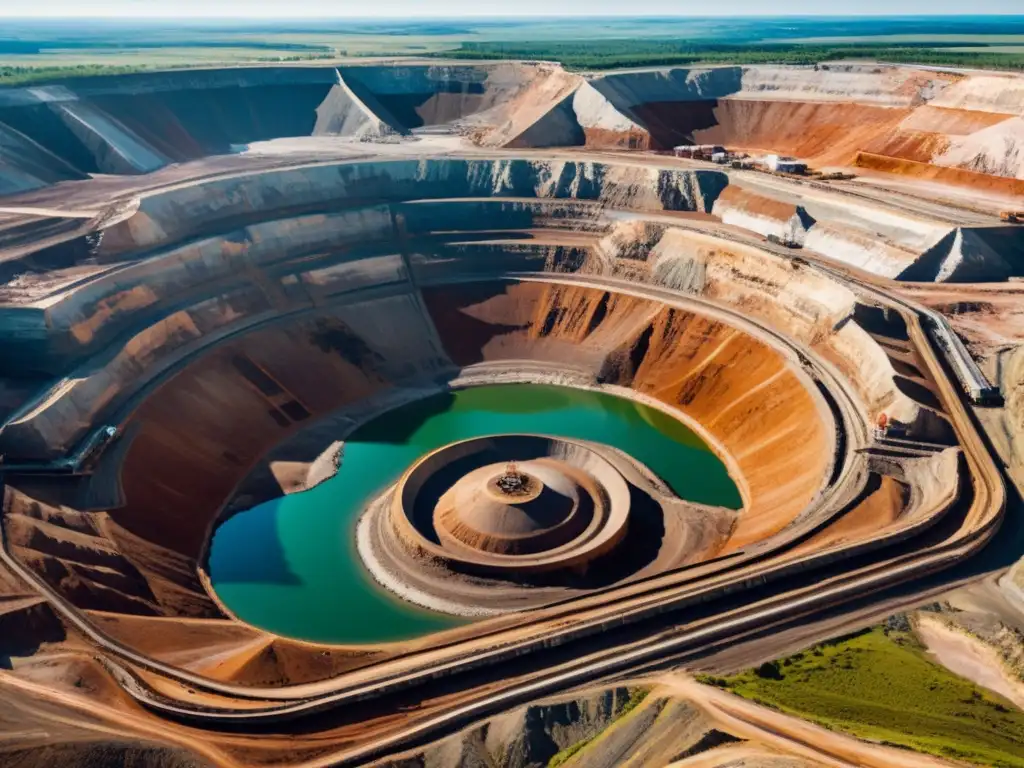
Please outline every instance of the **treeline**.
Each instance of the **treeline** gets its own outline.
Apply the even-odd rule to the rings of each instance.
[[[847,59],[865,59],[889,62],[972,68],[1024,69],[1024,54],[974,51],[970,52],[951,50],[956,44],[909,43],[896,46],[867,44],[819,45],[778,44],[750,45],[699,43],[671,40],[621,40],[559,41],[530,43],[526,42],[483,42],[463,43],[459,49],[432,54],[443,58],[542,60],[556,61],[571,69],[604,69],[667,65],[768,64],[812,65]]]
[[[162,65],[150,64],[120,65],[97,65],[91,64],[56,66],[23,66],[0,65],[0,87],[18,86],[53,82],[71,79],[196,68],[194,64],[183,63]],[[333,59],[345,53],[336,54],[332,52],[312,55],[271,56],[249,58],[219,63],[215,61],[201,62],[202,66],[213,67],[217,66],[232,67],[240,64],[300,62]]]
[[[97,52],[105,55],[113,51],[160,50],[188,48],[209,49],[244,49],[318,53],[333,51],[333,47],[328,45],[241,39],[233,40],[158,41],[136,40],[87,41],[67,40],[44,40],[36,41],[0,39],[0,54],[32,55],[46,53],[56,53],[68,51]]]
[[[37,83],[76,77],[87,77],[122,74],[144,71],[146,67],[139,65],[126,65],[122,66],[112,65],[75,65],[71,66],[0,66],[0,85],[7,86]]]

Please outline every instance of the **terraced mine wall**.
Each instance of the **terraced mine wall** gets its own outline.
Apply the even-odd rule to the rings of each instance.
[[[791,154],[822,164],[867,164],[890,171],[930,177],[1020,195],[1014,181],[1024,179],[1024,157],[1016,149],[1024,133],[1024,88],[1019,77],[926,71],[912,68],[858,64],[663,69],[585,76],[570,74],[554,65],[507,62],[490,64],[263,68],[166,72],[74,80],[28,88],[0,89],[0,145],[10,148],[0,163],[0,195],[97,173],[140,174],[170,163],[233,152],[251,143],[286,137],[325,135],[372,138],[441,126],[463,133],[484,146],[535,147],[577,146],[666,149],[687,143],[719,143],[734,148]]]
[[[665,148],[681,142],[719,142],[737,150],[789,152],[818,164],[858,165],[1020,196],[1019,128],[1024,107],[1020,77],[926,72],[910,68],[872,66],[675,68],[584,77],[548,64],[509,63],[472,65],[261,68],[148,74],[82,80],[24,89],[0,89],[0,141],[14,150],[0,154],[0,192],[14,193],[95,173],[134,174],[283,137],[326,136],[374,140],[440,126],[484,147],[546,148],[567,146]],[[687,191],[671,203],[675,181],[659,180],[663,208],[707,210],[731,225],[794,242],[836,260],[889,277],[918,281],[1000,280],[1024,274],[1024,228],[995,225],[991,217],[923,215],[890,209],[863,195],[844,195],[813,185],[787,186],[760,173],[723,177],[724,196],[704,185],[701,204]],[[103,264],[122,253],[165,244],[170,237],[204,236],[203,221],[216,220],[209,234],[224,232],[224,214],[209,212],[198,188],[192,201],[182,192],[173,203],[185,225],[156,198],[144,198],[162,232],[138,215],[122,226],[105,229],[101,246],[84,238],[3,261],[0,276],[26,279],[43,270],[54,280],[81,261],[76,252],[87,251]],[[251,209],[232,201],[238,229],[263,221],[271,207],[278,216],[329,212],[352,205],[354,193],[341,184],[363,184],[365,203],[408,198],[410,187],[427,181],[414,174],[335,171],[345,177],[334,183],[326,170],[307,169],[281,182],[289,201],[260,200],[272,185],[225,184],[218,194],[253,194]],[[544,177],[515,166],[483,174],[495,183],[495,194],[615,200],[585,169],[564,179]],[[22,314],[6,323],[32,346],[43,319]],[[464,171],[438,173],[439,164],[429,164],[440,185]],[[635,185],[651,190],[639,175],[620,191],[627,198]],[[480,185],[473,182],[464,187],[468,196]]]
[[[26,273],[3,313],[24,335],[8,348],[46,383],[41,396],[23,405],[0,431],[0,446],[8,456],[4,531],[13,555],[110,632],[146,649],[159,646],[147,616],[217,619],[216,630],[252,643],[256,630],[229,621],[196,575],[213,525],[222,517],[328,476],[334,449],[368,403],[421,397],[465,376],[513,375],[571,385],[619,387],[693,420],[731,468],[745,503],[734,527],[721,530],[721,554],[736,553],[821,514],[845,449],[841,432],[863,430],[881,410],[916,434],[941,435],[944,417],[902,382],[913,361],[891,358],[874,336],[894,333],[855,292],[812,266],[769,253],[712,214],[719,205],[747,205],[720,170],[661,170],[641,164],[516,158],[463,160],[441,158],[333,164],[201,181],[141,197],[137,210],[68,257],[66,272]],[[242,668],[209,673],[249,683],[320,679],[375,659],[374,651],[327,658],[277,637]],[[78,456],[79,447],[109,424],[117,434],[98,456]],[[61,481],[16,472],[18,461],[28,469],[60,465],[71,473]],[[878,504],[895,520],[898,493],[886,487]],[[188,623],[175,632],[201,632]]]
[[[422,355],[423,338],[413,337],[402,350],[387,338],[356,335],[345,321],[393,315],[402,305],[392,301],[355,304],[347,312],[318,318],[287,329],[254,333],[243,342],[227,345],[187,369],[142,406],[128,430],[133,438],[120,473],[124,505],[110,511],[105,536],[90,534],[103,551],[116,551],[111,541],[133,540],[131,560],[119,567],[113,555],[102,561],[110,576],[74,566],[80,555],[61,547],[69,535],[28,517],[19,533],[8,533],[20,552],[54,579],[54,585],[84,607],[137,613],[153,601],[167,611],[206,616],[210,605],[195,598],[183,601],[180,588],[154,597],[146,582],[183,557],[194,563],[221,504],[240,480],[268,449],[315,419],[404,382],[382,373],[400,353]],[[760,406],[742,395],[749,383],[736,378],[733,416],[712,428],[719,437],[734,429],[726,444],[738,449],[741,470],[751,470],[751,477],[742,479],[753,500],[737,536],[776,531],[808,503],[822,482],[831,441],[807,392],[796,380],[784,375],[772,381],[773,397]],[[676,385],[696,390],[693,408],[710,407],[723,383],[691,378],[689,385]],[[112,579],[133,585],[126,593],[138,595],[139,604],[106,600],[102,585]],[[330,443],[315,442],[291,459],[314,460]],[[328,338],[358,361],[360,347],[368,348],[359,366],[342,358],[337,347],[327,347]],[[747,365],[739,369],[743,374],[756,371],[761,380],[774,376],[769,365],[763,373]],[[800,435],[799,450],[771,448]],[[776,481],[780,471],[793,478],[781,491]],[[537,341],[540,351],[556,342],[544,336]],[[772,504],[784,492],[791,493],[784,504]],[[742,357],[743,344],[736,341],[734,354]],[[562,341],[563,357],[575,351]],[[536,322],[542,322],[548,310],[538,310]],[[716,399],[726,409],[729,394]],[[659,397],[679,398],[671,389]]]
[[[600,272],[660,282],[672,288],[755,307],[768,321],[784,323],[811,344],[831,335],[855,304],[852,295],[809,273],[813,293],[781,302],[779,293],[764,291],[764,254],[692,232],[650,230],[639,244],[626,228],[597,243],[608,227],[584,201],[626,206],[636,211],[705,211],[715,206],[728,177],[716,171],[666,171],[641,166],[521,160],[487,161],[442,161],[341,164],[218,180],[143,199],[136,215],[106,230],[101,243],[89,253],[102,269],[69,290],[43,291],[35,303],[6,307],[7,353],[20,362],[20,369],[67,377],[16,414],[0,435],[11,457],[47,461],[72,451],[88,432],[131,406],[132,393],[157,383],[165,371],[229,335],[363,291],[406,291],[410,264],[416,263],[417,282],[487,277],[509,269]],[[884,374],[880,390],[864,395],[872,410],[888,408],[894,418],[913,424],[919,411],[885,390]],[[621,250],[623,241],[651,252],[650,272],[628,268],[640,262]],[[564,231],[561,242],[538,243],[530,228]],[[286,216],[318,204],[334,212]],[[781,285],[799,287],[779,264]],[[363,205],[367,197],[394,201],[389,204]],[[839,330],[839,339],[855,333],[855,327]],[[714,258],[721,248],[730,255],[725,261]],[[846,348],[871,347],[851,339]],[[522,228],[523,236],[509,235],[509,227]],[[461,225],[462,234],[441,234]],[[235,230],[231,226],[267,219]],[[421,202],[399,203],[404,195]],[[426,259],[411,257],[425,248]],[[222,202],[212,210],[205,200]],[[429,257],[438,248],[445,258]]]
[[[528,359],[556,366],[566,361],[595,370],[599,381],[629,387],[673,406],[703,425],[736,463],[748,503],[732,541],[733,547],[778,531],[778,522],[792,518],[809,503],[820,486],[827,466],[819,457],[829,454],[828,418],[804,385],[777,354],[726,324],[680,310],[663,308],[644,300],[587,288],[530,283],[517,285],[481,284],[471,288],[425,289],[424,294],[434,325],[457,366]],[[785,434],[802,434],[810,451],[791,445]],[[789,446],[785,455],[772,457],[774,440]],[[747,398],[749,390],[763,389],[764,398]],[[815,461],[810,473],[797,470]]]
[[[876,157],[890,170],[926,168],[929,177],[1013,188],[1014,111],[1024,109],[1016,78],[929,73],[907,68],[840,65],[818,67],[681,68],[583,78],[551,65],[503,64],[428,67],[274,68],[152,74],[86,80],[36,88],[0,90],[0,139],[16,149],[0,159],[0,192],[22,190],[91,173],[142,173],[166,164],[234,150],[249,143],[285,136],[334,135],[368,139],[443,124],[485,145],[529,148],[578,145],[645,148],[697,141],[793,153],[820,162],[852,163]],[[50,376],[127,329],[116,318],[154,308],[162,299],[148,295],[144,267],[127,263],[146,250],[164,249],[172,241],[224,235],[226,222],[235,223],[234,241],[270,246],[267,232],[276,227],[335,229],[337,237],[321,236],[320,248],[350,247],[339,234],[356,220],[338,210],[353,207],[357,194],[367,203],[459,194],[474,197],[490,182],[493,195],[625,202],[631,209],[706,210],[732,226],[794,242],[836,260],[889,277],[915,281],[1001,280],[1024,274],[1024,230],[895,214],[872,202],[809,188],[797,194],[765,179],[659,172],[656,192],[641,170],[603,180],[584,164],[452,161],[423,168],[389,162],[385,174],[359,164],[287,172],[275,183],[229,183],[174,195],[145,197],[141,214],[100,232],[4,260],[0,275],[11,278],[0,316],[8,352],[18,360],[21,378]],[[946,167],[937,149],[928,157],[907,137],[924,136],[929,147],[952,146],[999,127],[1009,154],[1003,159],[960,153],[958,168]],[[83,270],[86,259],[109,268],[105,279],[124,285],[118,296],[90,287],[76,292],[83,308],[55,299],[58,288],[96,281],[101,266]],[[181,253],[184,273],[219,248],[215,240]],[[40,292],[33,275],[47,273],[49,300],[24,301]],[[227,210],[207,211],[206,190],[228,199]],[[235,297],[249,314],[267,297]],[[282,233],[277,246],[292,252],[303,247]],[[357,225],[363,232],[387,230],[366,221]],[[294,220],[268,225],[268,214]],[[225,272],[203,267],[212,282]],[[646,199],[627,200],[638,187]],[[177,295],[181,284],[159,291]],[[360,219],[383,215],[369,210]]]
[[[573,200],[623,201],[640,210],[707,210],[728,179],[715,171],[676,171],[590,163],[513,160],[491,161],[444,160],[338,164],[239,177],[144,198],[136,215],[104,231],[101,243],[88,251],[89,259],[108,269],[66,294],[52,288],[52,269],[35,305],[3,309],[6,351],[18,358],[25,369],[53,373],[128,329],[144,313],[174,303],[183,292],[197,286],[221,296],[224,281],[238,281],[240,266],[273,267],[299,257],[355,250],[346,260],[354,260],[395,238],[396,214],[401,213],[406,231],[412,238],[431,222],[459,229],[463,213],[474,213],[469,228],[520,227],[546,218],[574,220]],[[473,204],[470,211],[418,204],[394,211],[386,204],[409,200],[493,197],[558,199],[566,203],[541,212],[536,206],[512,201]],[[22,259],[25,281],[31,280],[31,255]]]
[[[1011,178],[1024,178],[1024,168],[1013,146],[1021,134],[1024,91],[1020,77],[939,72],[866,64],[831,64],[812,67],[742,67],[666,69],[660,72],[613,73],[590,81],[617,111],[649,130],[654,145],[666,148],[683,143],[711,143],[790,154],[824,163],[851,164],[859,151],[952,168],[958,167]]]
[[[986,216],[949,217],[942,205],[895,208],[832,188],[648,157],[589,163],[583,154],[528,151],[543,146],[653,147],[639,114],[619,112],[594,83],[547,65],[485,66],[407,72],[316,70],[293,95],[300,111],[264,134],[258,124],[232,123],[196,152],[236,150],[227,140],[282,132],[377,140],[428,129],[390,149],[331,141],[331,164],[268,169],[312,159],[253,154],[192,163],[133,179],[108,178],[68,184],[34,199],[66,202],[67,214],[0,213],[0,327],[2,339],[0,453],[4,453],[2,533],[9,566],[53,602],[13,606],[4,624],[15,634],[51,638],[71,619],[97,650],[138,668],[139,681],[124,691],[191,720],[268,716],[267,701],[308,699],[291,685],[315,682],[320,691],[406,665],[427,678],[493,661],[500,675],[506,660],[673,611],[666,624],[704,616],[685,607],[783,579],[803,589],[809,569],[822,581],[885,556],[886,579],[960,557],[959,551],[918,552],[913,538],[927,530],[926,548],[986,506],[975,502],[991,490],[953,437],[943,405],[959,407],[923,345],[890,300],[837,273],[821,256],[892,277],[952,280],[1014,274],[1010,227],[984,227]],[[458,386],[523,382],[604,390],[687,424],[720,456],[741,493],[741,510],[668,500],[662,528],[630,526],[658,552],[643,569],[606,578],[615,593],[581,594],[568,606],[552,591],[531,595],[539,613],[514,613],[388,645],[314,645],[243,614],[236,617],[208,552],[213,529],[230,515],[324,482],[345,461],[344,442],[369,416]],[[59,120],[74,121],[91,158],[133,174],[173,154],[144,124],[132,128],[116,93],[99,113],[72,104]],[[269,586],[302,577],[272,531],[243,540],[241,556],[273,565],[256,578]],[[604,701],[590,719],[541,713],[560,722],[540,760],[604,727],[621,705]],[[469,161],[410,148],[434,129],[462,132],[482,146],[524,146],[522,155],[472,148]],[[740,72],[740,90],[714,99],[787,93]],[[654,723],[672,703],[657,693],[630,723]],[[214,681],[272,689],[240,698],[217,695]],[[883,412],[901,436],[882,439],[869,431]],[[11,185],[50,183],[37,162]],[[240,87],[282,99],[281,81]],[[801,254],[764,241],[768,233],[800,242]],[[657,489],[657,479],[623,463],[625,472]],[[309,732],[310,753],[323,757],[324,736]],[[290,737],[281,748],[294,761],[305,747]],[[688,726],[676,753],[705,734]],[[712,97],[693,73],[681,79]]]
[[[279,67],[183,71],[75,79],[26,88],[0,88],[0,146],[6,150],[0,158],[0,194],[9,194],[93,174],[143,174],[168,164],[235,152],[252,143],[287,137],[336,135],[374,138],[457,121],[506,102],[510,96],[525,89],[552,69],[510,63],[489,66],[329,67]]]
[[[594,87],[607,95],[611,103],[649,129],[654,145],[665,148],[686,143],[717,143],[739,147],[770,149],[803,157],[840,157],[859,142],[895,128],[910,112],[911,94],[886,93],[869,73],[814,72],[799,68],[732,68],[670,70],[663,78],[653,78],[642,73],[614,75],[594,81]]]
[[[298,68],[288,69],[247,69],[141,74],[80,80],[32,88],[0,90],[0,131],[31,140],[40,158],[48,158],[50,173],[64,168],[66,173],[144,173],[167,164],[230,151],[236,145],[283,136],[311,135],[316,121],[316,110],[338,79],[333,69]]]
[[[117,338],[141,351],[181,345],[186,336],[199,337],[241,321],[272,317],[283,302],[327,301],[337,285],[368,284],[367,268],[390,270],[398,279],[404,266],[393,259],[395,233],[424,242],[494,240],[493,229],[509,232],[500,249],[491,248],[491,258],[527,258],[531,228],[584,232],[608,229],[594,204],[644,211],[710,211],[732,226],[767,235],[785,228],[833,257],[911,279],[966,279],[1010,274],[1017,234],[1005,228],[969,229],[893,216],[876,220],[877,209],[852,204],[842,225],[830,223],[845,212],[837,203],[807,195],[800,206],[717,171],[658,170],[650,167],[543,160],[434,160],[328,165],[225,179],[143,198],[135,214],[110,227],[36,252],[28,251],[3,263],[3,272],[12,276],[0,307],[4,354],[19,364],[9,374],[25,382],[65,373]],[[532,252],[552,269],[571,269],[584,256],[579,246],[567,240],[551,253]],[[269,289],[298,256],[307,259],[307,277]],[[162,340],[135,338],[132,325],[166,319]],[[170,309],[193,308],[179,318],[196,329],[177,328]],[[885,225],[892,239],[888,245],[866,232]],[[641,255],[656,244],[658,237],[629,245]],[[697,270],[668,278],[676,282],[697,279]],[[252,282],[253,268],[272,278],[270,283]],[[215,195],[220,204],[211,210],[205,192]],[[199,305],[196,288],[206,293],[207,304]],[[717,241],[703,245],[707,261]],[[686,235],[686,242],[700,243],[697,235]],[[438,233],[461,230],[459,238]]]
[[[119,487],[84,496],[99,510],[121,495],[127,504],[109,511],[114,528],[175,556],[196,557],[212,517],[244,473],[284,436],[324,415],[404,382],[450,377],[479,353],[479,362],[575,360],[575,370],[627,386],[656,374],[658,350],[681,333],[693,333],[692,354],[705,334],[724,334],[721,350],[747,377],[765,376],[793,394],[771,407],[822,424],[816,402],[780,362],[744,365],[741,338],[716,324],[706,327],[686,314],[643,308],[639,300],[623,300],[624,315],[613,293],[583,288],[561,293],[530,284],[513,288],[503,316],[442,318],[429,290],[414,287],[460,280],[489,280],[510,270],[567,273],[595,268],[591,252],[608,227],[584,201],[627,201],[640,209],[706,209],[722,180],[720,173],[661,172],[645,168],[509,161],[497,163],[440,161],[309,169],[210,182],[206,192],[225,204],[201,217],[206,196],[189,187],[144,199],[136,215],[108,230],[93,257],[117,267],[46,299],[48,335],[58,337],[62,325],[75,352],[48,360],[63,379],[11,420],[0,435],[10,462],[58,459],[104,424],[119,424],[127,447]],[[374,185],[418,198],[482,198],[460,202],[442,200],[366,207],[360,194],[354,210],[273,220],[275,203],[298,205],[325,194],[341,205],[346,191]],[[703,415],[699,390],[717,379],[702,378],[690,385],[662,383],[666,399],[689,403]],[[821,482],[822,468],[792,495],[783,515],[799,512]],[[803,467],[827,460],[827,431],[801,444],[814,447]],[[721,429],[755,428],[750,398]],[[735,450],[749,454],[751,483],[762,483],[757,443],[749,440]],[[235,233],[236,212],[272,219]],[[82,496],[50,491],[51,504],[81,504]],[[196,509],[198,499],[207,499],[195,524],[183,525],[182,509]],[[680,359],[679,366],[718,371],[710,361]],[[552,197],[508,200],[489,199],[495,192]],[[509,228],[536,233],[526,240],[508,242]],[[481,228],[440,236],[456,223]],[[210,237],[218,213],[227,233]],[[195,423],[183,430],[182,413],[195,414]],[[568,241],[544,243],[543,231]],[[479,336],[480,353],[464,347]]]
[[[707,431],[734,461],[747,504],[731,545],[735,547],[778,531],[811,502],[825,481],[831,461],[832,427],[813,390],[772,348],[720,322],[601,290],[551,287],[539,284],[475,283],[425,290],[426,318],[412,293],[361,300],[223,343],[191,364],[146,400],[124,428],[131,439],[120,474],[124,505],[108,511],[114,531],[147,542],[138,552],[165,551],[164,557],[197,558],[216,514],[235,486],[272,446],[318,419],[393,387],[422,386],[433,378],[448,378],[475,361],[515,368],[530,360],[549,370],[565,368],[588,380],[630,387],[681,410],[697,421],[707,418]],[[52,558],[63,556],[48,527],[34,525],[31,537],[14,536],[17,545]],[[69,584],[69,594],[86,600],[85,607],[102,608],[102,599]],[[310,462],[330,444],[313,443],[304,454]],[[563,315],[564,322],[551,324],[552,314]]]

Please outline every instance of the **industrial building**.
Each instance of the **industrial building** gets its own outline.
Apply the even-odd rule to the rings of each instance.
[[[775,154],[765,155],[763,162],[766,168],[771,171],[775,172],[797,174],[802,174],[806,173],[808,167],[806,163],[792,157],[784,156]]]
[[[718,155],[727,155],[725,147],[718,145],[709,145],[681,145],[673,148],[673,154],[677,157],[709,160]]]

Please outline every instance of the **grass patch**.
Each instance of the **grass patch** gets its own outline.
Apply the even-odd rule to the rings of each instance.
[[[601,736],[603,731],[589,738],[580,741],[564,749],[552,757],[547,764],[548,768],[557,768],[567,762],[587,746],[591,744]],[[646,698],[650,691],[645,688],[630,689],[630,696],[626,703],[620,711],[608,725],[605,731],[615,723],[621,720],[638,707]]]
[[[588,739],[576,743],[556,754],[548,763],[548,768],[557,768],[565,763],[574,756],[592,741],[592,739]]]
[[[939,756],[1002,768],[1024,767],[1024,713],[998,696],[955,675],[931,660],[912,632],[890,632],[878,627],[731,677],[702,677],[701,681],[718,686],[763,705],[810,720],[825,727],[862,738]]]

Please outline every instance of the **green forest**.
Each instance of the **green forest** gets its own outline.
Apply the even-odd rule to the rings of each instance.
[[[932,43],[889,45],[857,44],[812,45],[808,44],[755,44],[697,43],[680,40],[648,39],[610,39],[536,42],[466,42],[458,49],[436,54],[445,58],[480,59],[512,59],[556,61],[571,69],[587,70],[669,65],[779,64],[812,65],[850,59],[956,67],[1024,70],[1024,53],[1015,53],[955,50],[958,46]],[[975,43],[974,48],[986,47]]]

